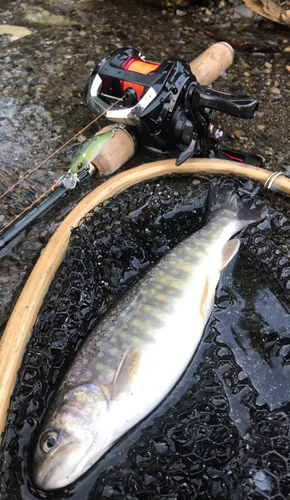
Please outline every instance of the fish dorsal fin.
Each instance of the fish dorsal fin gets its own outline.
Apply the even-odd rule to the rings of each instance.
[[[135,376],[138,371],[140,363],[140,350],[134,346],[129,346],[125,351],[120,360],[114,375],[111,383],[109,387],[107,385],[107,392],[109,389],[110,400],[116,399],[118,395],[124,392],[128,392],[131,388],[132,382]]]
[[[225,245],[222,252],[221,262],[221,266],[220,271],[224,269],[226,266],[232,259],[235,255],[239,249],[240,245],[240,241],[239,240],[235,238],[235,239],[228,241]]]

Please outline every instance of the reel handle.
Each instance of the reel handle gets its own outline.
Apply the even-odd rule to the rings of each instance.
[[[234,51],[230,44],[223,42],[214,43],[214,44],[203,52],[196,58],[190,63],[190,68],[192,72],[195,76],[199,84],[204,85],[208,85],[216,79],[233,63],[234,57]]]
[[[258,109],[259,100],[245,95],[237,95],[225,92],[218,91],[206,86],[196,85],[198,86],[193,86],[189,89],[188,94],[192,104],[197,108],[205,107],[219,111],[240,118],[246,119],[254,117]]]

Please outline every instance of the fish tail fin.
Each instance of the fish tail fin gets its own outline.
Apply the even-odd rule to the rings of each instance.
[[[240,231],[241,229],[249,224],[256,222],[265,218],[268,212],[266,206],[248,197],[239,195],[233,185],[225,181],[223,182],[213,182],[211,183],[208,195],[208,206],[207,221],[223,212],[234,218],[236,222],[236,232]]]

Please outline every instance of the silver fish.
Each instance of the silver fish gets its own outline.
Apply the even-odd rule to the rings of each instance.
[[[44,420],[33,458],[33,474],[36,485],[45,491],[66,486],[76,480],[96,462],[112,445],[115,441],[147,415],[163,400],[184,372],[198,345],[212,309],[216,289],[221,271],[239,250],[239,239],[229,239],[245,226],[264,217],[264,210],[259,207],[251,208],[244,206],[235,193],[217,187],[210,194],[212,206],[206,226],[179,244],[160,261],[112,310],[90,335],[77,356],[50,405]]]

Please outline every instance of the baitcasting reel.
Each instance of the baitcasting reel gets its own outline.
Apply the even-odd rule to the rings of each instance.
[[[245,95],[236,96],[233,94],[214,90],[209,86],[199,85],[190,68],[189,64],[183,60],[170,58],[160,64],[146,61],[142,55],[135,49],[122,48],[103,59],[95,69],[87,82],[86,91],[86,101],[91,110],[95,113],[105,113],[106,118],[112,121],[136,127],[137,134],[145,146],[163,153],[177,146],[182,149],[186,148],[178,157],[176,164],[179,165],[196,153],[207,154],[219,146],[223,133],[220,127],[212,123],[211,110],[215,110],[241,118],[253,118],[258,108],[258,100]],[[115,103],[113,109],[107,109]]]

